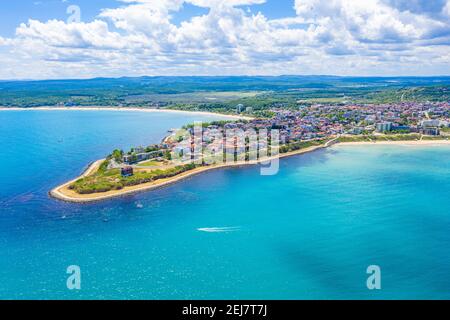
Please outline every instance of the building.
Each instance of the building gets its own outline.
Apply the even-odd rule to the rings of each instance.
[[[154,151],[145,153],[134,153],[131,155],[124,155],[123,158],[123,162],[127,164],[130,164],[147,160],[154,159],[158,158],[163,156],[163,152],[159,150],[158,151]]]
[[[435,127],[434,128],[428,127],[427,128],[423,128],[422,130],[422,134],[426,135],[435,136],[440,135],[440,131],[439,128]]]
[[[408,132],[408,133],[411,132],[411,128],[412,127],[403,125],[400,125],[392,127],[392,131],[395,131]]]
[[[121,173],[122,177],[128,177],[133,176],[134,172],[133,173],[133,168],[128,166],[126,167],[121,168]]]
[[[423,120],[421,123],[421,124],[424,128],[427,127],[439,127],[441,125],[441,121],[437,119],[433,119],[435,120]]]
[[[364,129],[363,127],[356,127],[352,128],[350,131],[349,129],[349,134],[351,134],[358,135],[363,133]]]
[[[374,124],[376,120],[376,116],[374,115],[369,115],[367,116],[366,116],[365,120],[367,123],[368,124]]]
[[[382,123],[377,123],[376,128],[378,132],[388,132],[392,130],[392,123],[390,122],[380,122]]]
[[[142,153],[146,152],[145,151],[145,148],[143,147],[137,147],[135,148],[134,148],[133,152],[137,154]]]
[[[136,162],[136,158],[135,155],[124,155],[123,158],[123,162],[129,164],[134,163],[132,162]]]

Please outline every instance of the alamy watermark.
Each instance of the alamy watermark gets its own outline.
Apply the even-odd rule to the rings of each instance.
[[[371,265],[367,267],[366,273],[370,275],[368,278],[366,282],[367,288],[370,290],[381,290],[381,268],[377,265]]]
[[[66,273],[70,276],[67,278],[66,285],[69,290],[80,290],[81,288],[81,270],[79,266],[75,265],[72,265],[67,268]]]
[[[172,162],[182,165],[188,164],[203,165],[230,165],[253,164],[261,164],[261,175],[274,175],[278,173],[279,169],[280,141],[280,131],[277,129],[267,130],[266,128],[258,129],[242,125],[230,123],[223,126],[213,125],[204,126],[201,122],[196,122],[193,126],[176,132],[165,141],[169,141]]]
[[[67,19],[67,22],[68,24],[73,23],[77,23],[81,22],[81,9],[79,6],[75,5],[71,5],[67,7],[66,12],[69,16]]]

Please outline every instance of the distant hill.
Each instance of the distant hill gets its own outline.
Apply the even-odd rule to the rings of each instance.
[[[100,78],[81,80],[6,81],[0,81],[0,106],[22,107],[65,105],[106,106],[130,105],[204,109],[222,109],[231,108],[238,102],[262,109],[275,105],[291,107],[299,103],[327,102],[331,103],[360,102],[379,102],[420,100],[418,101],[448,101],[449,97],[450,77],[350,77],[326,76],[228,76],[214,77],[192,76],[172,77]]]

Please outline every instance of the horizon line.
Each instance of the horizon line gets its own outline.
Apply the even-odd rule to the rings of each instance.
[[[34,78],[26,79],[0,79],[0,82],[28,82],[51,81],[84,81],[105,79],[110,79],[114,80],[125,79],[152,78],[267,78],[296,77],[311,77],[356,78],[383,78],[387,79],[402,78],[450,78],[450,74],[448,75],[391,75],[384,76],[376,75],[343,75],[321,74],[283,74],[281,75],[168,75],[170,76],[162,75],[152,75],[130,76],[110,76],[112,77],[104,76],[81,78],[60,78],[32,79]]]

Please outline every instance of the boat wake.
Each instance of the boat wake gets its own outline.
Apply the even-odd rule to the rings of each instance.
[[[139,209],[141,209],[145,206],[141,203],[136,203],[136,207]]]
[[[197,230],[202,232],[215,233],[234,232],[238,231],[242,228],[240,227],[212,227],[210,228],[198,228]]]

